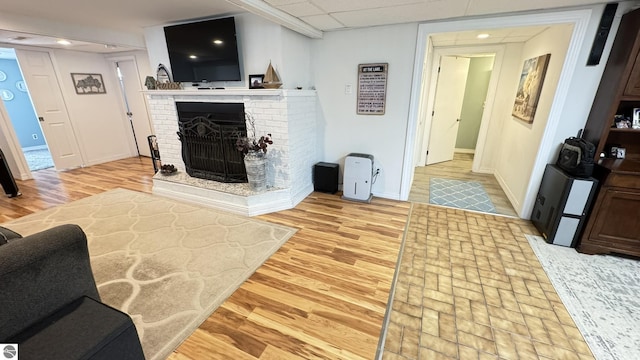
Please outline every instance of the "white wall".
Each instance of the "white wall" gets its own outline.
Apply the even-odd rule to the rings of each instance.
[[[299,86],[307,88],[311,85],[310,54],[310,46],[309,39],[304,36],[250,13],[243,13],[234,16],[236,25],[236,35],[238,43],[238,50],[241,66],[242,81],[213,82],[211,86],[230,88],[248,88],[248,75],[265,73],[270,61],[276,70],[283,83],[282,88],[290,89]],[[146,75],[156,76],[155,72],[159,63],[171,68],[165,40],[163,27],[170,24],[165,24],[144,29],[150,65],[154,72]],[[184,87],[191,84],[183,84]]]
[[[301,87],[305,89],[309,89],[313,86],[311,65],[312,43],[310,39],[286,28],[282,28],[282,67],[277,70],[280,77],[283,82],[283,88],[292,88]]]
[[[486,57],[470,57],[469,68],[464,97],[460,118],[459,129],[457,134],[455,148],[463,150],[475,150],[479,130],[485,105],[486,96],[493,67],[494,57]]]
[[[318,135],[320,146],[321,161],[340,164],[341,174],[344,168],[344,157],[352,152],[370,154],[374,156],[374,167],[380,168],[380,174],[372,189],[373,195],[398,199],[400,191],[400,181],[402,170],[411,86],[413,77],[413,61],[417,32],[417,24],[396,25],[325,33],[323,39],[313,41],[312,60],[315,84],[318,93],[320,106]],[[389,64],[388,71],[386,102],[386,113],[382,115],[358,115],[356,109],[358,64],[385,62]],[[351,85],[353,90],[351,94],[345,94],[345,85]]]
[[[495,175],[517,210],[521,208],[525,198],[528,185],[549,115],[567,51],[573,28],[571,25],[558,25],[552,27],[525,43],[519,58],[520,70],[525,60],[547,54],[551,54],[538,105],[533,122],[529,124],[511,116],[513,102],[520,77],[518,72],[511,75],[511,84],[505,83],[501,89],[510,95],[511,104],[499,117],[503,119],[501,127],[502,131],[498,142],[500,146],[495,157]]]
[[[539,187],[546,164],[555,162],[559,150],[559,146],[566,137],[575,136],[580,128],[584,127],[613,43],[622,15],[638,6],[638,1],[620,2],[614,21],[610,30],[600,63],[596,66],[587,66],[586,61],[595,37],[605,4],[595,5],[587,8],[592,10],[591,17],[587,25],[584,39],[578,48],[577,64],[562,75],[567,78],[569,83],[567,88],[560,89],[567,94],[564,102],[554,103],[551,111],[553,118],[560,119],[546,129],[539,150],[539,154],[526,191],[526,198],[518,214],[524,218],[529,218],[535,202],[535,197]]]
[[[126,121],[126,117],[120,103],[121,94],[115,70],[105,59],[105,55],[73,51],[53,50],[52,56],[67,108],[81,151],[85,166],[133,156],[135,151],[131,144],[131,132]],[[106,94],[89,95],[77,95],[69,73],[78,73],[97,73],[102,74],[106,91]]]
[[[121,94],[115,71],[106,59],[107,55],[57,49],[47,49],[36,47],[21,46],[17,48],[28,50],[49,51],[74,132],[79,145],[84,166],[92,165],[128,157],[135,155],[135,146],[133,142],[128,120],[122,107]],[[102,74],[107,94],[85,95],[77,95],[70,73],[72,73],[97,73]],[[22,168],[20,164],[24,161],[19,149],[5,149],[5,154],[13,164],[18,164],[17,169],[13,169],[14,176],[24,179],[29,178],[27,169],[17,174]],[[15,134],[3,134],[7,144],[15,140]],[[146,53],[136,51],[137,56]]]
[[[519,79],[523,64],[521,61],[523,43],[511,43],[505,45],[503,59],[500,67],[500,71],[492,110],[489,119],[487,134],[482,154],[475,156],[481,156],[479,166],[481,172],[494,173],[496,155],[501,151],[501,143],[503,136],[503,124],[505,120],[505,114],[511,114],[515,94],[514,85],[514,79]]]

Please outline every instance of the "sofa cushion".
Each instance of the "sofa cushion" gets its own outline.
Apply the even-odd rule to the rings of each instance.
[[[9,240],[21,238],[23,237],[19,234],[11,230],[4,227],[0,226],[0,245],[6,244]]]
[[[84,295],[100,300],[90,265],[90,261],[85,234],[78,225],[65,224],[27,236],[21,239],[9,240],[8,244],[0,246],[0,343],[5,339],[11,337]]]
[[[127,314],[97,301],[89,297],[83,296],[8,340],[9,343],[17,343],[20,358],[29,359],[90,359],[95,360],[120,359],[124,360],[145,359],[135,327],[131,319]]]

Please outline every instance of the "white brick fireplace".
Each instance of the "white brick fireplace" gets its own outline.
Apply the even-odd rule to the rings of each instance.
[[[223,90],[157,90],[145,92],[152,121],[159,148],[162,164],[174,164],[178,169],[178,174],[166,176],[159,173],[153,178],[153,193],[173,198],[250,216],[293,208],[313,191],[312,176],[312,167],[318,160],[316,141],[316,92],[312,90],[232,89]],[[226,184],[208,180],[193,178],[186,174],[181,152],[182,146],[177,134],[178,130],[178,117],[175,102],[244,103],[245,111],[254,116],[257,136],[271,133],[274,144],[268,147],[267,183],[268,191],[260,193],[252,192],[246,183],[240,184]]]

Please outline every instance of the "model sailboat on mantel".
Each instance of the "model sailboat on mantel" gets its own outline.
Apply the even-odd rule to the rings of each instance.
[[[263,84],[264,88],[275,89],[279,88],[283,85],[277,74],[275,70],[270,62],[264,77]]]

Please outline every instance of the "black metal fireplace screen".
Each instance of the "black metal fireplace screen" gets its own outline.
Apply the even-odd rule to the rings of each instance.
[[[246,135],[246,125],[244,115],[244,104],[228,103],[211,103],[177,102],[179,125],[178,137],[182,143],[182,157],[188,174],[193,177],[230,183],[239,182],[247,182],[246,172],[241,152],[237,150],[235,145],[237,137]]]

